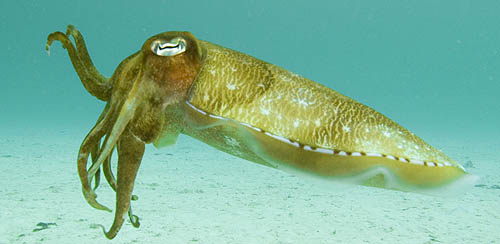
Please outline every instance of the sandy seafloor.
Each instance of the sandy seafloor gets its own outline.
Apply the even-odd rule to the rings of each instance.
[[[500,7],[499,0],[407,1],[375,1],[357,0],[317,1],[261,0],[239,1],[222,0],[200,1],[102,1],[96,0],[74,1],[0,1],[0,9],[5,10],[0,17],[0,171],[0,244],[111,244],[172,244],[195,243],[214,244],[287,243],[310,244],[335,243],[500,243],[500,75],[500,32],[498,27]],[[466,166],[466,170],[482,178],[463,194],[450,198],[356,186],[347,187],[315,182],[248,162],[218,151],[186,136],[180,136],[177,146],[158,150],[148,145],[135,186],[139,200],[133,203],[134,213],[140,217],[141,227],[137,229],[126,223],[113,241],[108,241],[94,224],[111,225],[114,214],[91,208],[83,198],[76,168],[76,160],[80,144],[104,106],[84,90],[64,50],[59,43],[52,46],[50,58],[45,51],[46,36],[53,31],[65,31],[67,24],[74,24],[84,35],[90,55],[99,71],[109,78],[122,60],[138,50],[147,38],[161,32],[173,30],[188,30],[198,38],[240,51],[277,65],[327,86],[381,112]],[[114,209],[114,193],[103,179],[97,200]]]
[[[211,148],[187,136],[181,136],[176,146],[159,150],[148,146],[136,183],[134,192],[140,200],[133,202],[134,213],[140,216],[141,226],[137,230],[127,222],[113,241],[108,241],[94,224],[111,225],[113,214],[93,209],[84,200],[76,170],[76,154],[87,128],[28,129],[11,127],[1,132],[6,136],[0,138],[0,165],[10,165],[8,171],[0,171],[1,189],[0,236],[5,237],[0,243],[164,243],[500,243],[500,177],[495,169],[500,162],[499,144],[491,141],[468,141],[458,135],[448,141],[431,140],[432,144],[466,165],[468,171],[481,177],[480,181],[463,194],[449,198],[400,192],[357,186],[340,188],[334,185],[321,184],[239,159]],[[98,200],[110,207],[114,207],[114,194],[104,180],[98,190]],[[51,223],[48,228],[36,231],[40,222]]]

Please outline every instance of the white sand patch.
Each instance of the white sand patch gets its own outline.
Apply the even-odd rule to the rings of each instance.
[[[375,243],[491,243],[497,241],[500,227],[500,190],[495,187],[500,185],[500,163],[499,144],[489,143],[443,143],[438,145],[452,157],[465,164],[470,159],[472,163],[467,170],[481,176],[478,186],[456,198],[443,198],[363,187],[356,187],[340,190],[318,185],[294,176],[242,160],[220,152],[183,135],[176,146],[159,150],[148,147],[136,183],[135,192],[140,198],[133,203],[134,213],[140,217],[141,225],[137,230],[127,222],[112,243]],[[79,146],[87,131],[82,128],[48,130],[5,128],[0,137],[0,212],[0,243],[108,243],[100,230],[91,228],[91,224],[102,224],[109,228],[114,214],[92,209],[84,200],[76,170],[76,159]],[[114,210],[114,195],[103,178],[97,199]],[[39,222],[57,224],[33,233]]]

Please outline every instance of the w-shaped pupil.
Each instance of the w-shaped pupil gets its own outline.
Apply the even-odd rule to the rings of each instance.
[[[168,46],[170,45],[167,45],[171,43],[166,43],[168,44],[163,47],[161,46],[163,45],[159,45],[159,50],[163,50],[169,48],[178,48],[180,44],[181,43],[178,43],[174,46]]]

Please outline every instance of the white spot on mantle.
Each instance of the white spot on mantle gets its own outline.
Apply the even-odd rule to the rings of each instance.
[[[234,90],[238,88],[237,87],[235,84],[229,83],[225,86],[230,90]]]
[[[270,114],[270,110],[262,107],[260,109],[262,114],[265,115],[269,115]]]
[[[320,120],[318,119],[316,119],[314,123],[315,123],[315,125],[319,127],[321,124]]]
[[[313,103],[309,101],[305,98],[299,98],[297,99],[295,98],[291,100],[296,103],[297,103],[297,104],[302,106],[307,107],[312,104],[313,104]]]

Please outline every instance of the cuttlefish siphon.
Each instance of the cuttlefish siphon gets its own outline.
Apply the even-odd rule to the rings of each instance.
[[[102,227],[107,238],[114,238],[124,222],[126,212],[133,226],[139,227],[139,218],[131,212],[130,201],[138,198],[132,192],[137,172],[145,150],[145,144],[152,143],[157,147],[174,145],[180,133],[186,134],[220,150],[247,160],[274,168],[363,185],[405,191],[423,191],[437,189],[465,182],[471,177],[459,164],[412,133],[380,113],[333,90],[277,66],[236,51],[215,44],[197,39],[189,32],[165,32],[149,38],[138,51],[121,62],[111,78],[104,77],[94,66],[88,53],[83,37],[75,27],[69,25],[66,33],[54,32],[48,36],[47,52],[53,41],[60,41],[69,54],[72,63],[85,88],[90,94],[107,103],[97,122],[82,142],[77,159],[77,166],[84,197],[92,207],[103,210],[112,211],[96,201],[95,189],[99,186],[100,172],[116,192],[116,205],[114,221],[108,232]],[[118,156],[117,177],[112,174],[111,157],[116,148]],[[89,156],[92,163],[88,166]]]

